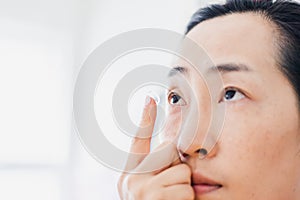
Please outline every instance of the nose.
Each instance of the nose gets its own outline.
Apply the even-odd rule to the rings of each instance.
[[[219,112],[220,108],[219,105],[211,106],[211,103],[202,101],[202,105],[192,105],[194,109],[190,109],[189,113],[186,117],[184,121],[178,138],[177,143],[178,150],[183,158],[197,157],[202,159],[204,158],[208,159],[213,157],[217,155],[219,147],[219,143],[218,142],[222,126],[222,120],[218,119],[223,115]],[[195,109],[197,106],[198,109]]]
[[[216,156],[218,151],[219,145],[217,140],[210,134],[209,133],[203,142],[203,139],[198,139],[198,137],[191,141],[188,141],[184,139],[179,139],[178,142],[177,147],[181,157],[185,159],[193,157],[198,157],[196,158],[202,159],[207,158],[205,159],[211,158]]]

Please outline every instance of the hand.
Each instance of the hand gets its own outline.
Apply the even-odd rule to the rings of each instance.
[[[191,169],[185,164],[180,163],[177,150],[175,145],[171,143],[165,143],[161,145],[150,154],[150,144],[156,116],[156,104],[154,100],[150,98],[144,109],[141,124],[141,126],[137,132],[136,136],[133,140],[130,152],[132,152],[128,159],[125,171],[120,177],[118,185],[119,194],[122,200],[155,200],[160,199],[183,200],[194,200],[194,192],[191,186]]]

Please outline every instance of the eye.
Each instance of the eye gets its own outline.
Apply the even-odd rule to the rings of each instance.
[[[182,106],[186,104],[184,100],[183,100],[181,96],[180,97],[177,93],[173,92],[170,92],[168,95],[168,102],[171,106],[172,105]]]
[[[237,89],[235,88],[229,88],[225,89],[225,91],[221,100],[221,102],[232,101],[237,101],[242,99],[245,98],[245,95]]]

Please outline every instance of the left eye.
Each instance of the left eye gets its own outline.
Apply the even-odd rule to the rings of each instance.
[[[223,96],[221,101],[225,101],[223,102],[230,101],[235,101],[245,98],[245,95],[238,90],[233,88],[228,88],[230,89],[226,89]]]
[[[186,104],[184,100],[183,100],[181,96],[180,96],[176,93],[174,92],[172,92],[168,94],[168,103],[171,105],[175,105],[182,106]]]

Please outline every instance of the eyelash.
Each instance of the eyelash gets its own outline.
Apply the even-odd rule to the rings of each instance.
[[[225,88],[220,99],[218,103],[225,102],[231,102],[238,101],[246,97],[246,96],[243,92],[238,89],[234,87],[227,87],[229,88]],[[168,98],[167,96],[168,102],[171,105],[181,106],[186,105],[186,104],[182,97],[176,93],[171,91],[171,92],[168,93]],[[238,94],[239,96],[235,98],[239,98],[238,99],[232,100],[231,99],[229,100],[225,98],[229,97],[233,98]],[[174,96],[176,102],[174,103],[171,102],[171,101]],[[181,101],[179,100],[183,101],[181,104],[177,104],[178,101]],[[235,93],[233,94],[232,95],[232,90]],[[229,93],[230,91],[231,93],[231,94]]]
[[[246,96],[243,92],[238,89],[234,87],[227,87],[229,88],[225,88],[221,98],[219,102],[219,103],[224,102],[229,102],[229,101],[231,102],[238,101],[246,97]],[[232,100],[227,100],[224,98],[229,97],[233,94],[228,93],[233,91],[234,92],[233,97],[230,98],[234,98],[238,93],[239,96],[235,98],[239,98],[238,99]]]

